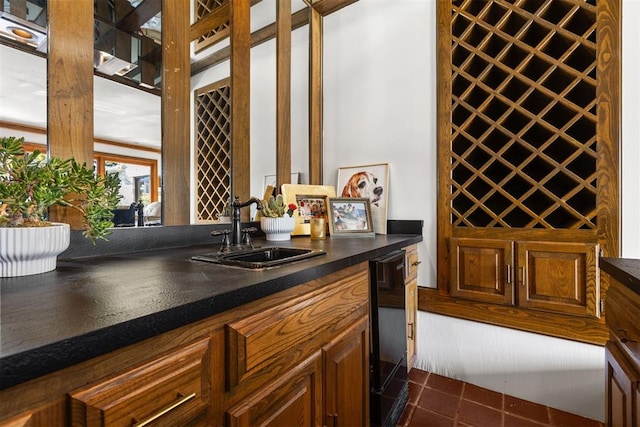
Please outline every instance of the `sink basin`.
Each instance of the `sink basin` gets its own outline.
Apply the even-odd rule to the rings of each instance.
[[[205,254],[191,257],[193,260],[209,262],[223,265],[232,266],[249,269],[263,269],[292,263],[327,254],[322,250],[282,247],[264,247],[260,248],[233,252]]]

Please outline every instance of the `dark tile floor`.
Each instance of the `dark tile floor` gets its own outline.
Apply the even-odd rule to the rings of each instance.
[[[454,426],[495,427],[540,427],[547,426],[560,427],[602,427],[602,423],[558,410],[479,387],[468,383],[419,370],[414,368],[409,374],[409,402],[398,424],[399,427],[450,427]]]

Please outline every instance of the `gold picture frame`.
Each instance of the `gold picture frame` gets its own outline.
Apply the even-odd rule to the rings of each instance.
[[[296,219],[294,231],[290,234],[295,235],[310,235],[310,217],[323,217],[328,223],[327,198],[336,196],[335,186],[313,185],[283,184],[281,188],[286,204],[294,203],[298,208],[294,213],[294,218]]]

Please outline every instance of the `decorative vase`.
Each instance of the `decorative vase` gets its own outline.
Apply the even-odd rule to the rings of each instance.
[[[291,234],[295,227],[295,218],[287,216],[282,217],[262,217],[260,220],[261,230],[265,233],[267,241],[281,241],[290,240]]]
[[[0,227],[0,277],[16,277],[44,273],[55,269],[58,255],[68,248],[70,241],[70,229],[69,224],[61,223],[55,223],[51,226],[37,227]]]

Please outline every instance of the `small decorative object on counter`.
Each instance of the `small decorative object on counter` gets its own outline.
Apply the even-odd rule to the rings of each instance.
[[[327,225],[325,219],[319,217],[315,217],[310,219],[310,236],[311,240],[322,240],[326,239],[326,231]]]
[[[284,201],[284,197],[280,194],[275,197],[271,196],[263,201],[262,216],[260,220],[261,228],[265,234],[268,241],[279,241],[290,240],[291,234],[295,227],[295,220],[292,213],[297,209],[297,205],[291,203],[287,205]]]

